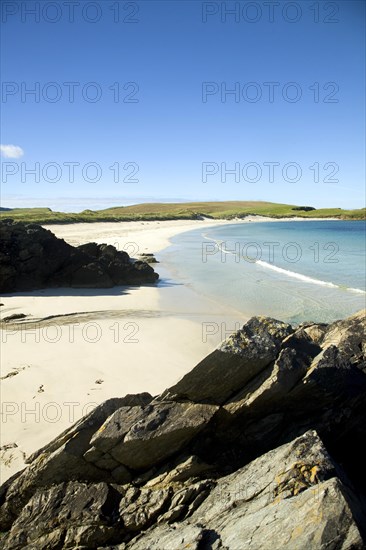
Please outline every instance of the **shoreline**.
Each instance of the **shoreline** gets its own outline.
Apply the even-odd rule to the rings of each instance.
[[[147,391],[155,395],[176,382],[210,352],[230,333],[244,324],[248,318],[198,295],[180,282],[174,280],[164,265],[158,263],[153,265],[161,278],[157,285],[137,287],[115,287],[111,289],[82,289],[60,288],[16,293],[2,298],[1,318],[18,312],[31,316],[2,330],[1,363],[2,404],[0,465],[1,483],[23,467],[27,457],[70,426],[90,410],[108,398]],[[155,254],[167,247],[172,236],[202,226],[204,222],[188,223],[167,222],[135,222],[133,226],[121,227],[121,223],[105,224],[79,224],[51,227],[51,231],[73,245],[91,241],[104,242],[125,250],[133,256],[149,251]]]

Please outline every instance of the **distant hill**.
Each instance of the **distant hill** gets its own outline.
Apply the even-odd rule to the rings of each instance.
[[[0,206],[0,211],[11,211],[12,209],[11,208],[1,207]]]
[[[314,207],[282,204],[260,201],[225,201],[219,202],[167,203],[146,203],[129,206],[118,206],[97,211],[87,210],[80,213],[71,213],[55,212],[48,208],[31,208],[11,209],[11,217],[7,210],[0,212],[0,218],[10,217],[15,220],[45,224],[51,224],[89,222],[134,221],[187,219],[201,219],[205,217],[213,219],[241,219],[251,215],[265,216],[277,219],[290,217],[315,218],[332,218],[354,220],[366,219],[366,209],[348,210],[337,208],[329,208],[315,209]]]

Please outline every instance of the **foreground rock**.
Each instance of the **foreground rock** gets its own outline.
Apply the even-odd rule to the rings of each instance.
[[[43,288],[48,287],[109,288],[117,285],[153,283],[158,279],[158,274],[144,261],[132,261],[126,252],[120,251],[110,245],[90,243],[74,248],[62,239],[58,239],[52,232],[38,225],[15,222],[10,219],[0,221],[0,292],[10,292]]]
[[[255,317],[230,337],[179,382],[154,399],[148,393],[109,400],[28,459],[29,466],[6,483],[0,493],[0,531],[4,532],[2,543],[5,549],[36,548],[116,548],[127,550],[240,549],[360,549],[365,547],[366,503],[366,480],[360,443],[366,435],[365,311],[330,325],[309,323],[294,327],[266,317]]]
[[[20,513],[4,542],[4,549],[37,548],[94,548],[110,546],[134,550],[157,550],[189,548],[272,549],[364,549],[363,541],[355,519],[362,521],[360,505],[351,494],[347,480],[331,458],[315,432],[308,432],[302,436],[266,454],[230,475],[217,480],[209,480],[165,483],[158,478],[141,487],[104,483],[65,482],[37,490]]]
[[[217,481],[198,509],[192,511],[187,508],[180,515],[186,518],[178,524],[169,525],[169,521],[161,521],[126,547],[130,550],[196,548],[265,549],[287,549],[364,548],[362,538],[355,522],[350,504],[347,499],[347,486],[340,477],[336,467],[315,432],[308,432],[292,442],[269,452],[233,474]],[[175,494],[172,500],[185,502],[182,493]]]

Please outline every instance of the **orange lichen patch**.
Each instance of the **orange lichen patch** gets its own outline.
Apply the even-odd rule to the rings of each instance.
[[[319,482],[318,473],[320,470],[319,465],[313,465],[296,462],[287,470],[278,474],[275,478],[276,485],[274,492],[274,497],[287,498],[297,495],[315,484]]]
[[[315,483],[319,481],[317,475],[319,471],[319,467],[318,466],[314,466],[310,471],[310,481],[311,483]]]

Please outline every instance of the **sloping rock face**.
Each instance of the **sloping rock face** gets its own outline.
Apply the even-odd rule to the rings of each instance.
[[[330,325],[306,323],[296,327],[265,317],[253,318],[174,386],[155,398],[147,394],[112,399],[102,404],[75,425],[28,459],[29,466],[4,484],[0,492],[0,530],[4,533],[1,542],[5,549],[96,548],[130,550],[179,550],[183,548],[202,550],[350,549],[366,548],[366,481],[360,446],[366,435],[365,310],[347,319]]]
[[[352,511],[346,497],[347,487],[338,476],[335,466],[315,432],[310,431],[290,443],[269,452],[233,474],[219,479],[201,505],[191,513],[185,513],[185,519],[178,524],[171,525],[169,521],[159,522],[126,546],[129,550],[138,550],[168,548],[198,548],[263,549],[280,549],[363,548],[362,538],[353,518]]]
[[[74,248],[62,239],[58,239],[52,232],[36,224],[26,224],[8,219],[0,221],[0,292],[11,292],[53,287],[98,288],[109,288],[116,285],[153,283],[158,279],[158,275],[146,262],[140,261],[133,262],[126,252],[120,251],[110,245],[90,243]]]
[[[199,402],[210,402],[221,404],[225,402],[265,367],[274,361],[281,347],[281,341],[294,331],[290,325],[268,318],[262,318],[254,317],[240,330],[236,332],[227,339],[213,352],[202,361],[177,384],[163,393],[162,398],[172,398],[176,400],[182,400],[186,399]]]

